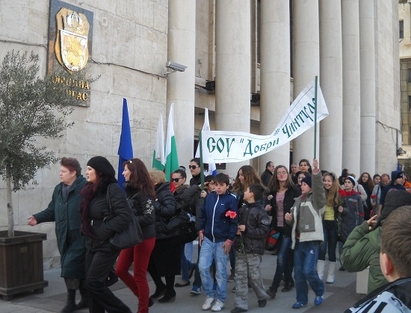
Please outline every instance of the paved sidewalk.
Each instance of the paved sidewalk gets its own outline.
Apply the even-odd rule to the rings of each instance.
[[[335,283],[331,285],[326,285],[325,299],[322,305],[318,307],[313,306],[314,294],[310,289],[309,296],[310,301],[307,306],[297,311],[290,308],[295,301],[295,289],[285,293],[279,292],[275,300],[269,299],[266,307],[262,308],[258,308],[256,296],[251,288],[249,292],[249,312],[267,313],[298,312],[314,312],[319,313],[342,312],[347,308],[360,299],[364,295],[358,295],[355,291],[355,285],[356,273],[339,272],[337,269]],[[11,301],[0,300],[0,313],[21,313],[25,312],[36,313],[59,313],[64,306],[66,298],[66,294],[64,282],[60,275],[60,269],[54,269],[45,271],[45,280],[48,280],[49,286],[45,288],[43,294],[38,294],[30,293],[17,296]],[[189,294],[191,287],[186,287],[176,288],[177,294],[175,302],[163,304],[155,303],[150,309],[150,313],[167,313],[172,312],[185,313],[202,312],[201,307],[205,299],[205,294],[193,296]],[[137,300],[128,288],[120,281],[111,287],[116,295],[122,299],[131,309],[133,312],[137,312]],[[266,288],[270,285],[276,265],[276,257],[267,252],[263,258],[262,271]],[[234,307],[234,293],[230,291],[234,288],[235,283],[228,283],[228,295],[223,312],[230,312]],[[150,277],[150,292],[154,292],[154,285]],[[76,311],[79,312],[88,312],[88,310]]]

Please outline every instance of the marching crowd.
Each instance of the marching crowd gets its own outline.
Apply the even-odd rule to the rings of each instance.
[[[190,279],[195,276],[190,293],[194,296],[206,295],[201,310],[222,311],[226,306],[227,281],[235,281],[233,313],[248,311],[248,289],[252,288],[257,297],[259,307],[267,306],[267,300],[277,298],[280,285],[284,281],[282,292],[288,292],[295,288],[296,302],[290,306],[295,310],[306,306],[309,300],[309,284],[314,294],[314,305],[319,306],[323,301],[326,284],[334,284],[336,270],[361,271],[369,266],[368,296],[345,312],[411,312],[411,244],[411,184],[402,171],[393,171],[391,175],[362,173],[358,179],[345,168],[338,178],[335,173],[320,169],[318,160],[303,159],[289,168],[269,161],[261,177],[251,165],[240,166],[233,183],[224,172],[202,179],[200,161],[197,157],[190,161],[189,168],[191,179],[187,184],[187,169],[183,166],[174,171],[169,180],[160,170],[149,170],[140,159],[135,158],[123,163],[124,191],[117,183],[114,168],[106,158],[98,156],[89,159],[84,178],[78,160],[64,157],[61,161],[59,184],[55,187],[51,201],[46,209],[27,218],[30,226],[45,222],[54,221],[58,248],[61,255],[61,273],[67,288],[67,301],[61,312],[68,313],[87,308],[93,313],[113,312],[126,313],[131,311],[108,287],[119,277],[138,299],[138,313],[146,313],[155,302],[166,303],[176,300],[176,289],[191,285]],[[142,231],[142,242],[132,247],[120,250],[111,245],[109,238],[125,229],[135,217]],[[267,248],[277,255],[277,263],[273,271],[272,284],[266,289],[261,274],[261,260]],[[198,238],[198,262],[192,263],[193,243]],[[151,276],[156,289],[150,292],[146,273]],[[81,301],[76,303],[76,289],[80,291]],[[174,281],[179,274],[181,279]],[[340,263],[337,267],[337,255]]]

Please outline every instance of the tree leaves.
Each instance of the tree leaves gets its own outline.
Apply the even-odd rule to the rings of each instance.
[[[62,84],[53,84],[50,76],[40,77],[39,68],[39,56],[33,53],[15,51],[13,50],[5,56],[0,68],[0,174],[5,180],[8,175],[11,179],[14,191],[21,189],[32,179],[38,169],[57,161],[53,152],[45,146],[39,146],[36,140],[40,137],[52,139],[60,138],[67,127],[71,127],[74,123],[66,120],[73,110],[73,100],[66,95],[66,87]],[[84,80],[84,74],[75,72],[73,79]],[[5,171],[9,168],[10,172]]]

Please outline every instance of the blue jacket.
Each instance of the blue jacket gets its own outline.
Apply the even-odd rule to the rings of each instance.
[[[388,192],[394,189],[399,190],[406,190],[404,186],[400,184],[395,184],[397,174],[401,173],[401,171],[392,171],[391,174],[391,180],[390,184],[389,184],[382,189],[380,199],[380,204],[384,206],[386,196]]]
[[[205,237],[214,242],[222,242],[228,240],[226,239],[234,240],[237,231],[238,221],[238,217],[232,218],[225,216],[227,211],[234,211],[238,214],[237,203],[236,196],[227,191],[224,195],[219,195],[214,191],[206,196],[203,206],[201,208],[201,214],[199,226],[199,229],[203,231]]]

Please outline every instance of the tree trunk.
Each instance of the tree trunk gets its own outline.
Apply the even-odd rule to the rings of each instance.
[[[6,176],[7,196],[7,201],[8,221],[8,236],[13,238],[14,234],[14,215],[12,202],[12,198],[11,177],[11,170],[10,165],[6,165]]]

